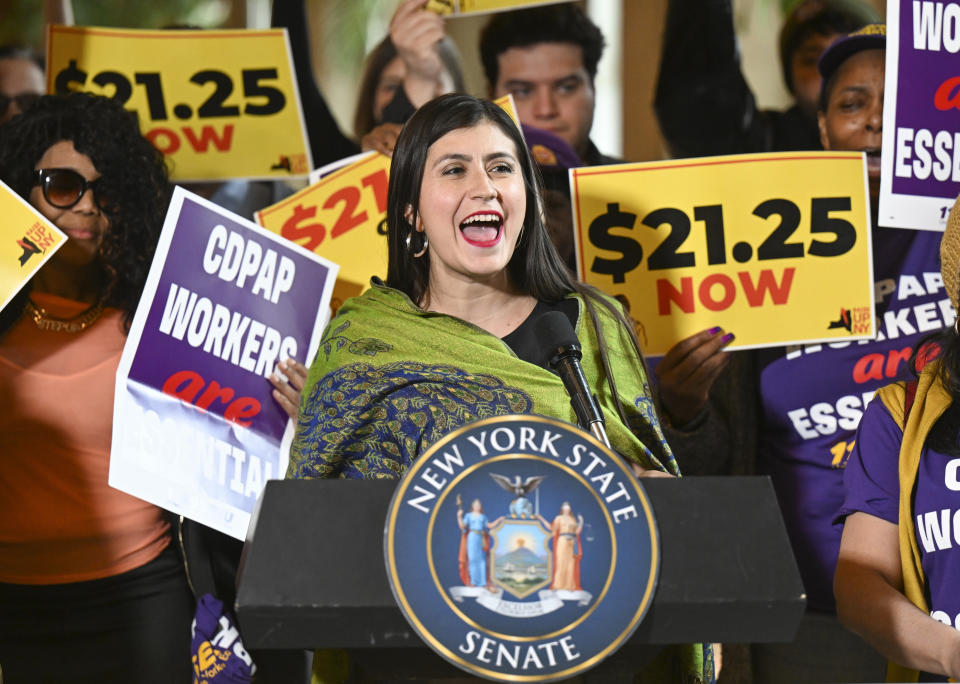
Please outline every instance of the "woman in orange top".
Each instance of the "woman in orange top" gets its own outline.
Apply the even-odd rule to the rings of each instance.
[[[190,682],[189,652],[193,599],[163,510],[107,486],[115,375],[126,334],[147,275],[168,202],[169,184],[162,156],[140,135],[135,115],[107,99],[75,94],[65,97],[44,96],[29,112],[0,127],[0,178],[68,236],[68,240],[14,300],[0,312],[0,624],[0,666],[8,682]],[[27,264],[37,251],[20,227],[7,226],[5,239],[19,241]]]

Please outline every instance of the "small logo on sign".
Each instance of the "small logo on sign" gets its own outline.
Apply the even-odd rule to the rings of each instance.
[[[853,334],[865,334],[869,333],[870,327],[869,307],[856,307],[852,309],[841,308],[837,320],[831,321],[828,326],[828,329],[844,329]]]
[[[286,170],[287,172],[291,172],[291,161],[289,157],[281,155],[278,163],[274,164],[269,168],[272,170]]]
[[[17,241],[17,245],[21,247],[23,251],[19,259],[20,266],[25,266],[29,259],[36,254],[42,253],[40,247],[33,242],[32,242],[26,235]]]
[[[849,309],[841,308],[839,318],[835,321],[830,322],[828,329],[832,329],[841,328],[845,329],[849,332],[852,328],[851,318]]]
[[[446,436],[421,455],[401,482],[388,513],[385,537],[385,555],[388,574],[397,601],[412,627],[440,655],[470,673],[501,681],[548,681],[575,676],[615,651],[639,624],[652,598],[658,567],[656,528],[646,495],[621,458],[572,425],[557,420],[535,416],[505,416],[478,421]]]

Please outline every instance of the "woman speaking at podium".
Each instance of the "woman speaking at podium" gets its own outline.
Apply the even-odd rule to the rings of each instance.
[[[616,301],[572,279],[551,243],[543,222],[539,183],[520,131],[498,105],[466,95],[445,95],[423,106],[406,124],[394,151],[388,198],[388,272],[386,284],[376,280],[362,296],[346,301],[326,330],[305,387],[287,476],[291,478],[399,478],[421,452],[452,430],[481,418],[509,414],[537,413],[577,423],[561,378],[545,368],[543,341],[536,338],[533,324],[542,314],[557,310],[568,318],[579,336],[584,373],[601,406],[612,448],[633,464],[639,475],[678,473],[677,465],[658,423],[635,333]],[[699,646],[682,648],[683,666],[702,681],[712,680],[712,654]]]

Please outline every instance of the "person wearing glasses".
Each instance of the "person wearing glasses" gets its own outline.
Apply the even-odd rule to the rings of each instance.
[[[194,601],[163,510],[107,485],[115,376],[124,342],[146,278],[167,207],[170,189],[163,157],[140,134],[136,117],[108,99],[77,93],[65,97],[43,96],[26,112],[0,127],[0,179],[67,235],[67,240],[0,314],[0,607],[0,665],[8,682],[190,682],[190,630]],[[21,238],[7,226],[5,240]]]
[[[45,91],[44,73],[41,61],[32,51],[22,47],[3,44],[0,48],[0,124],[4,123],[36,102]]]

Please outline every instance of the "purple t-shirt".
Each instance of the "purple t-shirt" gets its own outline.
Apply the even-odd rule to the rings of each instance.
[[[907,362],[918,340],[954,321],[954,311],[943,287],[939,269],[939,244],[942,233],[879,228],[873,232],[873,251],[879,335],[875,340],[761,350],[758,354],[763,421],[760,433],[758,471],[771,475],[812,610],[834,612],[832,581],[840,544],[840,530],[832,525],[844,499],[842,472],[854,447],[855,433],[864,409],[878,388],[909,375]]]
[[[960,576],[960,459],[924,447],[919,467],[913,503],[913,524],[921,554],[922,568],[927,579],[926,594],[931,616],[943,623],[960,629],[960,593],[956,589]],[[898,469],[902,432],[881,401],[870,405],[862,419],[855,446],[844,476],[846,495],[841,514],[842,518],[854,512],[864,512],[896,525],[899,519],[899,501],[900,487]],[[836,528],[842,529],[841,519]]]

